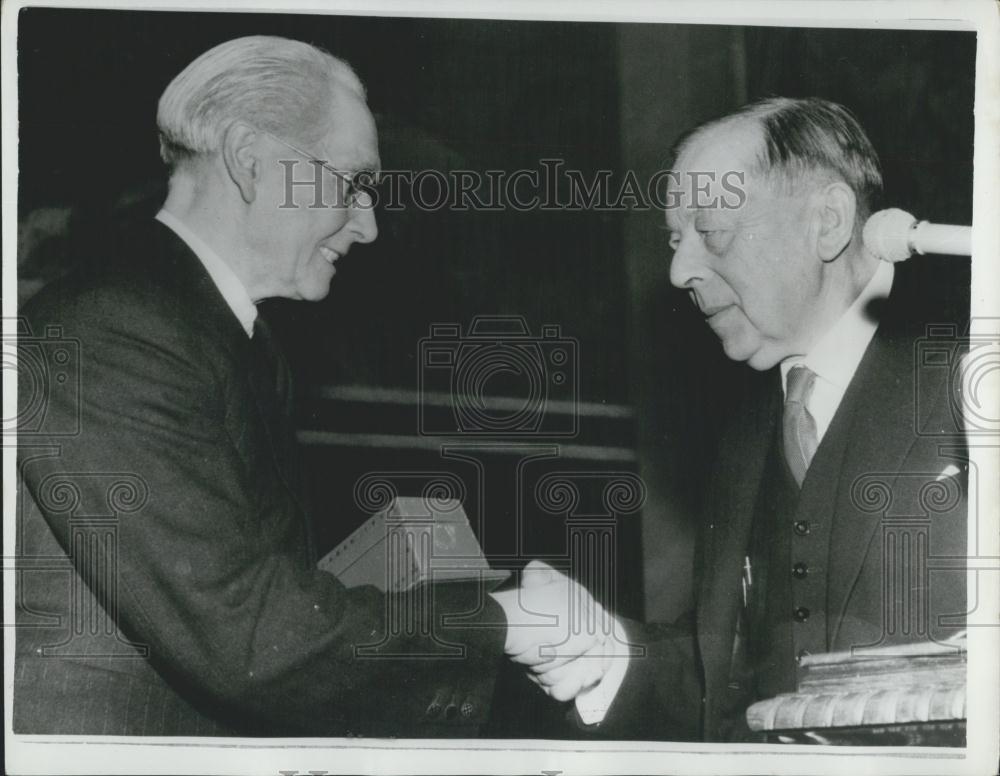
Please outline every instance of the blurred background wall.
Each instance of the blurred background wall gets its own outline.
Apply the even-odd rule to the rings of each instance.
[[[355,488],[365,476],[378,471],[403,483],[402,473],[451,472],[463,482],[466,508],[493,563],[515,568],[534,555],[569,564],[570,525],[613,526],[612,584],[600,594],[634,618],[673,619],[691,604],[690,558],[698,501],[708,486],[706,470],[732,392],[756,375],[725,360],[715,340],[667,280],[669,253],[662,213],[633,206],[621,209],[427,210],[411,207],[379,213],[380,239],[341,260],[329,298],[319,304],[265,302],[297,377],[305,460],[322,546],[329,549],[363,521],[371,509]],[[277,34],[316,43],[351,62],[365,82],[379,127],[383,167],[392,170],[542,170],[542,160],[558,160],[587,179],[610,170],[612,193],[630,171],[641,181],[668,165],[671,142],[689,126],[764,95],[820,96],[847,104],[868,130],[883,160],[888,203],[941,222],[971,223],[972,147],[975,40],[974,33],[242,14],[93,11],[34,8],[19,17],[19,297],[24,301],[46,281],[75,266],[101,263],[101,238],[118,218],[147,218],[158,209],[165,189],[155,130],[156,100],[171,78],[206,48],[242,34]],[[448,424],[449,403],[420,403],[421,360],[435,324],[458,324],[463,331],[480,315],[521,317],[532,338],[553,325],[573,362],[552,406],[545,429],[575,428],[573,436],[545,434],[483,440],[482,448],[441,451],[442,438],[423,435],[421,406]],[[572,511],[538,504],[538,485],[552,472],[573,473],[582,499]],[[608,508],[605,485],[621,473],[637,473],[645,486],[645,502]],[[527,387],[521,375],[506,376],[487,391],[517,402]]]

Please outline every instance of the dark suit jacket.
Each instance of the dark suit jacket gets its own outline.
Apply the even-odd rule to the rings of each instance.
[[[808,619],[791,627],[795,655],[945,638],[964,623],[966,534],[968,461],[951,383],[968,325],[969,274],[939,270],[931,258],[915,258],[912,266],[898,265],[890,300],[871,309],[881,323],[809,468],[792,523],[806,521],[809,532],[792,536],[793,560],[808,561],[809,576],[793,580],[789,568],[775,584],[788,585],[793,606],[809,609]],[[607,737],[689,740],[737,739],[745,732],[744,711],[750,700],[746,687],[734,685],[730,671],[741,596],[741,575],[766,462],[782,413],[780,373],[776,367],[746,396],[722,441],[706,502],[696,564],[697,600],[695,616],[684,624],[630,627],[635,641],[646,648],[646,656],[633,658],[625,681],[599,734]],[[951,464],[957,476],[938,478]],[[925,554],[929,569],[922,569],[916,556]]]
[[[19,474],[26,486],[19,495],[19,575],[14,730],[21,733],[113,734],[420,735],[449,734],[446,706],[465,724],[484,718],[504,640],[503,613],[478,585],[440,585],[404,600],[367,588],[347,590],[333,577],[315,570],[304,511],[295,491],[294,435],[274,379],[199,261],[173,232],[156,222],[115,240],[101,272],[54,283],[23,310],[32,334],[21,339]],[[43,380],[28,373],[35,367],[49,370]]]

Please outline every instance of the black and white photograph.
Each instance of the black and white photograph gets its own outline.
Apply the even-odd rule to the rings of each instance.
[[[1000,744],[1000,498],[1000,7],[993,2],[505,3],[30,3],[3,5],[4,723],[8,774],[647,773],[995,774]]]

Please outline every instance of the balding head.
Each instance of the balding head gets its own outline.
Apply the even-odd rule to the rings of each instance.
[[[857,205],[856,215],[859,229],[877,204],[882,192],[881,168],[876,152],[862,127],[848,109],[836,103],[818,98],[799,99],[776,97],[752,103],[733,113],[694,128],[676,144],[674,156],[678,161],[692,150],[741,125],[753,139],[754,147],[748,149],[747,174],[763,179],[783,193],[793,193],[814,184],[819,185],[835,180],[844,181],[854,193]]]

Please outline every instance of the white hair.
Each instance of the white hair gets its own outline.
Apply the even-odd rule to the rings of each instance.
[[[227,41],[202,54],[177,75],[161,95],[157,112],[161,157],[171,168],[187,158],[219,151],[224,134],[233,121],[242,120],[257,128],[307,146],[319,141],[328,131],[336,88],[345,88],[364,99],[364,87],[349,65],[319,48],[303,42],[272,36],[250,36]]]

